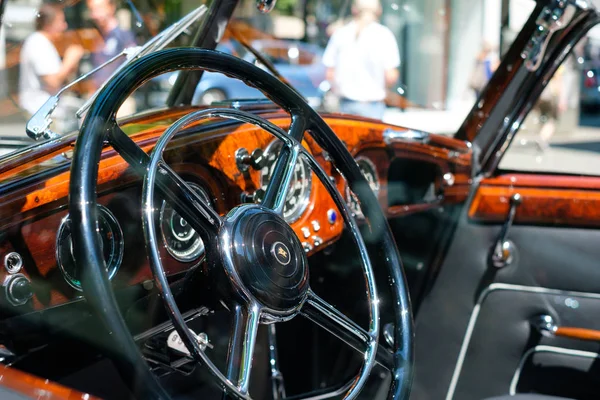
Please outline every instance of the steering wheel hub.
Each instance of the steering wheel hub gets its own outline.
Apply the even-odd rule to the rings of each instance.
[[[309,286],[308,281],[308,270],[306,257],[298,237],[286,222],[273,211],[257,205],[243,205],[232,210],[226,217],[220,234],[224,263],[233,284],[265,307],[279,313],[292,314],[296,312],[305,300]]]

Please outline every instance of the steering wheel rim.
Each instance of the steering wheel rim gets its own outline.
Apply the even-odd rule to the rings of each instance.
[[[209,252],[214,256],[218,252],[233,287],[239,291],[245,311],[249,316],[244,332],[244,350],[255,343],[256,328],[261,319],[269,322],[289,320],[299,314],[305,314],[309,320],[321,322],[322,314],[335,314],[331,319],[336,319],[348,329],[358,333],[365,342],[367,348],[363,354],[364,362],[357,376],[349,386],[345,398],[354,398],[362,389],[374,364],[379,334],[379,310],[373,270],[356,223],[341,196],[320,166],[298,142],[272,123],[252,114],[232,109],[207,109],[193,112],[181,118],[165,131],[156,144],[151,154],[143,187],[143,219],[146,244],[156,284],[167,307],[175,328],[198,363],[204,363],[225,389],[240,398],[249,398],[248,387],[252,355],[252,348],[242,354],[243,367],[229,365],[227,377],[222,374],[202,350],[187,328],[169,287],[157,244],[154,209],[154,190],[157,173],[174,175],[165,162],[162,155],[172,137],[188,126],[205,118],[222,117],[253,124],[261,127],[283,142],[293,153],[297,153],[294,158],[305,157],[312,169],[334,199],[358,247],[366,283],[367,300],[370,306],[369,332],[364,332],[323,300],[310,289],[307,280],[299,279],[307,291],[299,299],[283,309],[270,309],[270,301],[259,298],[263,289],[254,294],[251,287],[258,286],[253,282],[245,282],[238,272],[230,250],[235,247],[234,234],[236,220],[244,213],[253,213],[269,220],[269,213],[281,225],[288,224],[268,207],[253,205],[238,206],[222,219],[202,203],[201,199],[194,199],[198,207],[202,208],[209,224],[215,224],[221,220],[217,234],[220,238],[218,248]],[[286,281],[290,276],[289,269],[294,265],[292,253],[300,253],[300,264],[308,266],[301,244],[291,231],[293,245],[282,236],[270,249],[280,246],[289,256],[286,263],[275,262],[275,267],[262,265],[281,281]],[[242,271],[255,268],[257,259],[243,266]],[[276,193],[284,193],[288,183],[284,181]],[[277,267],[286,267],[283,276],[279,276],[275,271]],[[293,171],[295,162],[290,161],[288,171]],[[183,181],[176,180],[178,185],[187,185]],[[246,237],[244,241],[252,242],[252,238]],[[188,191],[191,195],[194,191],[189,187]],[[296,286],[289,291],[297,292]],[[239,384],[231,379],[237,380],[239,374]]]
[[[406,282],[401,266],[400,258],[387,222],[374,195],[370,190],[352,157],[324,120],[290,88],[266,72],[242,60],[216,51],[188,48],[164,50],[145,56],[125,68],[107,84],[89,110],[76,143],[71,170],[69,207],[73,222],[73,235],[75,258],[82,271],[82,285],[85,297],[102,319],[112,336],[123,348],[122,360],[129,372],[134,371],[133,379],[143,382],[141,389],[144,396],[161,397],[168,396],[151,372],[140,367],[141,355],[120,313],[105,269],[98,239],[92,232],[97,223],[96,200],[96,185],[100,155],[105,139],[135,167],[147,167],[147,155],[117,127],[115,117],[118,108],[134,89],[150,79],[163,73],[178,69],[203,69],[222,73],[241,80],[257,88],[292,115],[292,129],[294,125],[294,118],[303,120],[302,134],[308,130],[319,145],[330,154],[331,158],[360,200],[364,214],[370,225],[376,245],[375,252],[387,261],[394,304],[395,318],[392,382],[389,394],[391,398],[405,398],[409,394],[412,377],[412,319]],[[284,156],[280,161],[282,167],[287,161]],[[285,168],[280,167],[282,175]]]

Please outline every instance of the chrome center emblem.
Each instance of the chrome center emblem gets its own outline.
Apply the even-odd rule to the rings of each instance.
[[[289,264],[291,260],[291,255],[289,250],[287,246],[281,242],[278,241],[273,244],[271,248],[271,253],[278,263],[284,266]]]

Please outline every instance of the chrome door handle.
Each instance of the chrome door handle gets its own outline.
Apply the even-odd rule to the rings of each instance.
[[[491,260],[493,266],[497,268],[502,268],[511,264],[514,260],[514,254],[515,248],[514,243],[508,240],[508,233],[513,223],[516,213],[517,208],[522,202],[522,196],[518,193],[516,193],[511,197],[510,202],[509,211],[505,222],[495,243],[492,251]]]
[[[549,315],[539,315],[531,320],[532,326],[541,334],[547,336],[557,336],[587,341],[600,341],[600,331],[586,328],[568,327],[560,326],[556,323],[553,317]]]

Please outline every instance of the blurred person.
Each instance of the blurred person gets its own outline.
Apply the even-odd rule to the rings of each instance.
[[[400,60],[397,42],[391,30],[378,22],[382,9],[378,0],[355,0],[352,7],[353,18],[350,22],[334,31],[323,55],[323,64],[327,67],[326,76],[332,86],[332,90],[339,98],[340,112],[381,119],[385,111],[386,90],[398,82]]]
[[[64,85],[69,75],[77,70],[79,62],[83,55],[84,51],[80,45],[71,45],[67,47],[62,61],[53,43],[54,40],[58,40],[67,28],[63,9],[58,5],[44,4],[40,7],[35,24],[36,31],[25,40],[20,53],[19,98],[20,106],[32,115],[54,94]]]
[[[117,8],[116,0],[87,0],[87,5],[90,11],[90,16],[104,39],[104,46],[98,51],[91,55],[92,66],[96,68],[120,53],[127,47],[131,47],[136,45],[134,35],[131,31],[120,28],[116,14]],[[108,65],[93,75],[94,82],[96,87],[100,87],[118,67],[124,61],[124,57],[120,63],[118,61]]]
[[[478,54],[475,63],[474,69],[471,75],[470,82],[470,86],[474,91],[477,98],[479,97],[482,91],[499,65],[499,59],[497,51],[494,48],[489,42],[484,42],[481,50]]]
[[[537,143],[541,151],[546,150],[549,146],[550,140],[556,131],[557,124],[560,117],[568,108],[568,93],[564,84],[565,67],[564,65],[559,68],[542,93],[536,105],[540,115],[540,121],[542,125],[540,129],[538,142]]]

